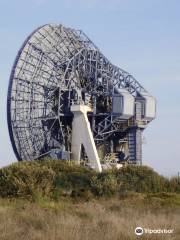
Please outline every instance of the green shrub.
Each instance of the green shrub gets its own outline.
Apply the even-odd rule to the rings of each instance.
[[[99,196],[111,196],[117,193],[119,185],[118,185],[116,176],[110,171],[108,172],[107,170],[107,172],[99,174],[96,175],[92,177],[91,182],[91,188],[94,195]]]
[[[167,179],[162,176],[161,176],[152,169],[148,167],[144,166],[130,166],[130,165],[119,169],[121,170],[114,169],[114,173],[116,176],[118,184],[121,184],[120,190],[121,192],[126,191],[145,192],[154,192],[167,191]]]
[[[169,182],[169,191],[172,192],[180,193],[180,177],[172,177]]]
[[[55,173],[50,169],[45,166],[47,165],[41,165],[37,163],[39,162],[33,162],[33,164],[29,162],[25,162],[17,164],[10,165],[12,166],[6,168],[0,169],[0,195],[3,197],[18,197],[31,196],[37,192],[43,195],[47,195],[52,189]]]
[[[11,166],[0,169],[0,197],[16,197],[36,199],[36,198],[47,197],[56,200],[62,197],[79,198],[88,200],[94,196],[100,197],[105,196],[122,195],[129,192],[149,193],[174,192],[180,192],[180,182],[179,178],[173,178],[169,180],[165,177],[161,176],[152,169],[145,166],[134,166],[130,165],[123,167],[120,169],[113,169],[98,173],[85,167],[79,166],[72,161],[67,162],[58,160],[46,159],[39,161],[25,162],[21,162],[13,164]]]

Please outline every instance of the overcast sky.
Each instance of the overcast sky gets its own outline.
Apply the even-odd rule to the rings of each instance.
[[[159,172],[165,175],[175,175],[180,169],[180,1],[176,0],[152,0],[150,1],[138,0],[31,0],[27,1],[21,0],[0,0],[0,110],[0,166],[4,166],[16,160],[10,143],[6,120],[6,102],[9,77],[12,65],[18,50],[25,39],[35,28],[46,23],[61,23],[67,26],[83,30],[95,43],[109,60],[114,64],[130,72],[157,100],[157,117],[148,127],[144,132],[145,142],[143,146],[143,163],[152,167]]]

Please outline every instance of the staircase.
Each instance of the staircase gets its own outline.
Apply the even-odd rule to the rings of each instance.
[[[118,131],[122,131],[122,132],[126,130],[129,126],[129,124],[127,124],[127,120],[125,121],[119,117],[111,115],[109,115],[99,123],[94,130],[94,140],[95,140],[97,145],[98,145],[103,141],[109,138],[114,132]]]
[[[129,154],[129,159],[131,163],[136,163],[141,165],[142,161],[142,130],[140,129],[134,129],[134,130],[129,132],[128,135]]]

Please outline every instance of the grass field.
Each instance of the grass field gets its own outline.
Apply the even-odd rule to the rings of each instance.
[[[146,240],[151,239],[180,240],[180,178],[176,177],[168,179],[160,175],[151,168],[144,166],[128,166],[124,167],[119,170],[115,169],[98,173],[83,167],[78,166],[72,162],[66,163],[47,159],[42,161],[27,162],[17,163],[5,168],[0,169],[0,240],[128,240],[141,239]],[[136,227],[140,227],[148,229],[173,229],[173,234],[144,234],[141,236],[136,236],[134,232]]]
[[[167,239],[180,240],[180,194],[141,194],[129,193],[128,195],[121,198],[101,199],[95,199],[88,201],[79,201],[63,199],[59,201],[53,201],[42,199],[37,199],[36,202],[32,202],[20,199],[0,199],[0,239],[3,240],[74,240],[120,240],[147,239]],[[174,234],[145,234],[139,237],[134,234],[134,229],[138,226],[153,229],[174,229]]]

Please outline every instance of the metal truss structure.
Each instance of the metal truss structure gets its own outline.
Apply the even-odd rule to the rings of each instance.
[[[82,31],[69,28],[59,25],[48,24],[36,29],[27,39],[19,51],[11,73],[8,93],[7,108],[8,126],[11,140],[14,151],[18,160],[29,160],[38,159],[50,153],[52,149],[58,149],[71,152],[71,136],[73,115],[70,110],[71,105],[80,101],[91,106],[93,110],[88,116],[96,145],[102,160],[108,154],[116,151],[118,145],[121,149],[125,141],[128,151],[123,150],[125,158],[136,163],[141,161],[141,155],[138,160],[135,152],[131,154],[132,145],[137,145],[137,136],[138,129],[142,129],[155,117],[149,118],[143,117],[137,118],[137,108],[135,110],[135,114],[127,119],[113,112],[113,96],[117,94],[117,90],[125,89],[135,99],[135,103],[145,101],[145,96],[151,96],[138,82],[132,75],[114,65],[107,59],[87,36]],[[134,151],[137,151],[137,146]]]

